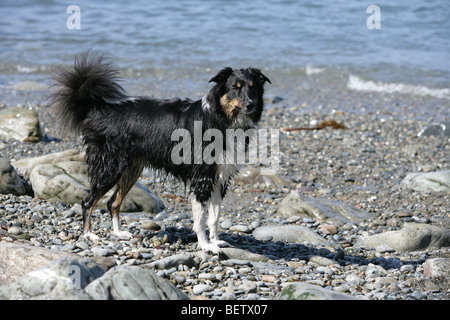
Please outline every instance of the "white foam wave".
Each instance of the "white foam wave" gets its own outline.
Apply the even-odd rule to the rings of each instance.
[[[382,92],[387,93],[400,93],[417,95],[424,96],[428,95],[434,97],[442,99],[446,99],[450,100],[450,89],[446,88],[442,89],[433,89],[423,86],[419,86],[400,83],[388,83],[369,81],[365,81],[354,75],[350,75],[347,86],[350,89],[360,91]]]
[[[21,73],[32,73],[37,71],[39,69],[36,67],[29,67],[18,65],[17,66],[17,71]]]
[[[326,69],[322,68],[317,68],[310,65],[306,65],[305,70],[306,74],[309,75],[317,74],[322,72]]]

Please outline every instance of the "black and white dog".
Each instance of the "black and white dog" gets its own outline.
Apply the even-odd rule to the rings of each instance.
[[[56,72],[54,77],[56,89],[52,96],[52,106],[57,122],[68,133],[82,136],[91,185],[91,189],[88,195],[82,202],[84,235],[96,238],[91,232],[90,217],[93,209],[99,199],[115,186],[115,190],[107,205],[112,217],[114,233],[121,237],[131,237],[130,233],[120,230],[119,215],[120,207],[124,198],[139,177],[145,166],[171,174],[189,186],[189,198],[192,206],[194,222],[193,228],[197,235],[199,247],[203,250],[218,253],[220,247],[227,244],[218,238],[218,218],[220,206],[227,189],[230,178],[238,172],[238,166],[232,163],[210,163],[193,161],[194,149],[189,156],[189,161],[178,162],[173,160],[172,150],[179,141],[172,141],[172,135],[174,131],[181,128],[194,135],[194,123],[201,124],[202,133],[212,128],[225,134],[226,130],[235,129],[247,130],[254,127],[260,119],[263,109],[264,84],[271,81],[260,70],[253,68],[235,70],[228,67],[223,69],[209,81],[216,83],[208,94],[198,101],[176,99],[162,100],[139,96],[131,98],[117,82],[118,70],[105,60],[101,54],[88,52],[77,55],[74,66],[63,67]],[[205,230],[207,212],[210,231],[210,241],[207,240]]]

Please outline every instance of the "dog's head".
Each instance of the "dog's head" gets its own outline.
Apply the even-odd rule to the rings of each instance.
[[[209,81],[217,84],[212,91],[216,97],[223,113],[236,125],[243,125],[250,120],[254,123],[259,122],[263,107],[263,102],[264,86],[265,82],[271,83],[269,79],[258,69],[253,68],[241,69],[233,69],[229,67],[223,69]]]

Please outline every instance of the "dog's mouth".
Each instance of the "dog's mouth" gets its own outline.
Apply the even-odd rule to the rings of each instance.
[[[255,107],[251,108],[250,109],[246,107],[247,108],[239,108],[239,112],[241,112],[246,115],[250,115],[254,113],[256,110],[256,108]]]
[[[253,114],[256,110],[256,104],[252,100],[246,101],[245,102],[238,98],[230,99],[225,94],[220,100],[223,109],[225,113],[232,117],[236,116],[240,113],[247,115],[249,115]]]

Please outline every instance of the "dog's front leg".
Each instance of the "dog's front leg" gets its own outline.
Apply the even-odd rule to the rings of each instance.
[[[223,199],[222,194],[222,190],[221,185],[215,185],[213,193],[211,199],[209,203],[209,208],[208,225],[210,233],[210,239],[211,243],[216,245],[219,247],[225,247],[230,245],[225,241],[219,240],[218,231],[218,227],[220,208]]]
[[[219,254],[220,250],[218,246],[209,242],[206,237],[206,229],[207,207],[207,203],[203,203],[197,200],[194,194],[191,194],[190,199],[192,207],[193,215],[194,220],[193,227],[194,232],[196,232],[197,236],[198,245],[200,249],[207,252],[211,252],[215,254]]]

